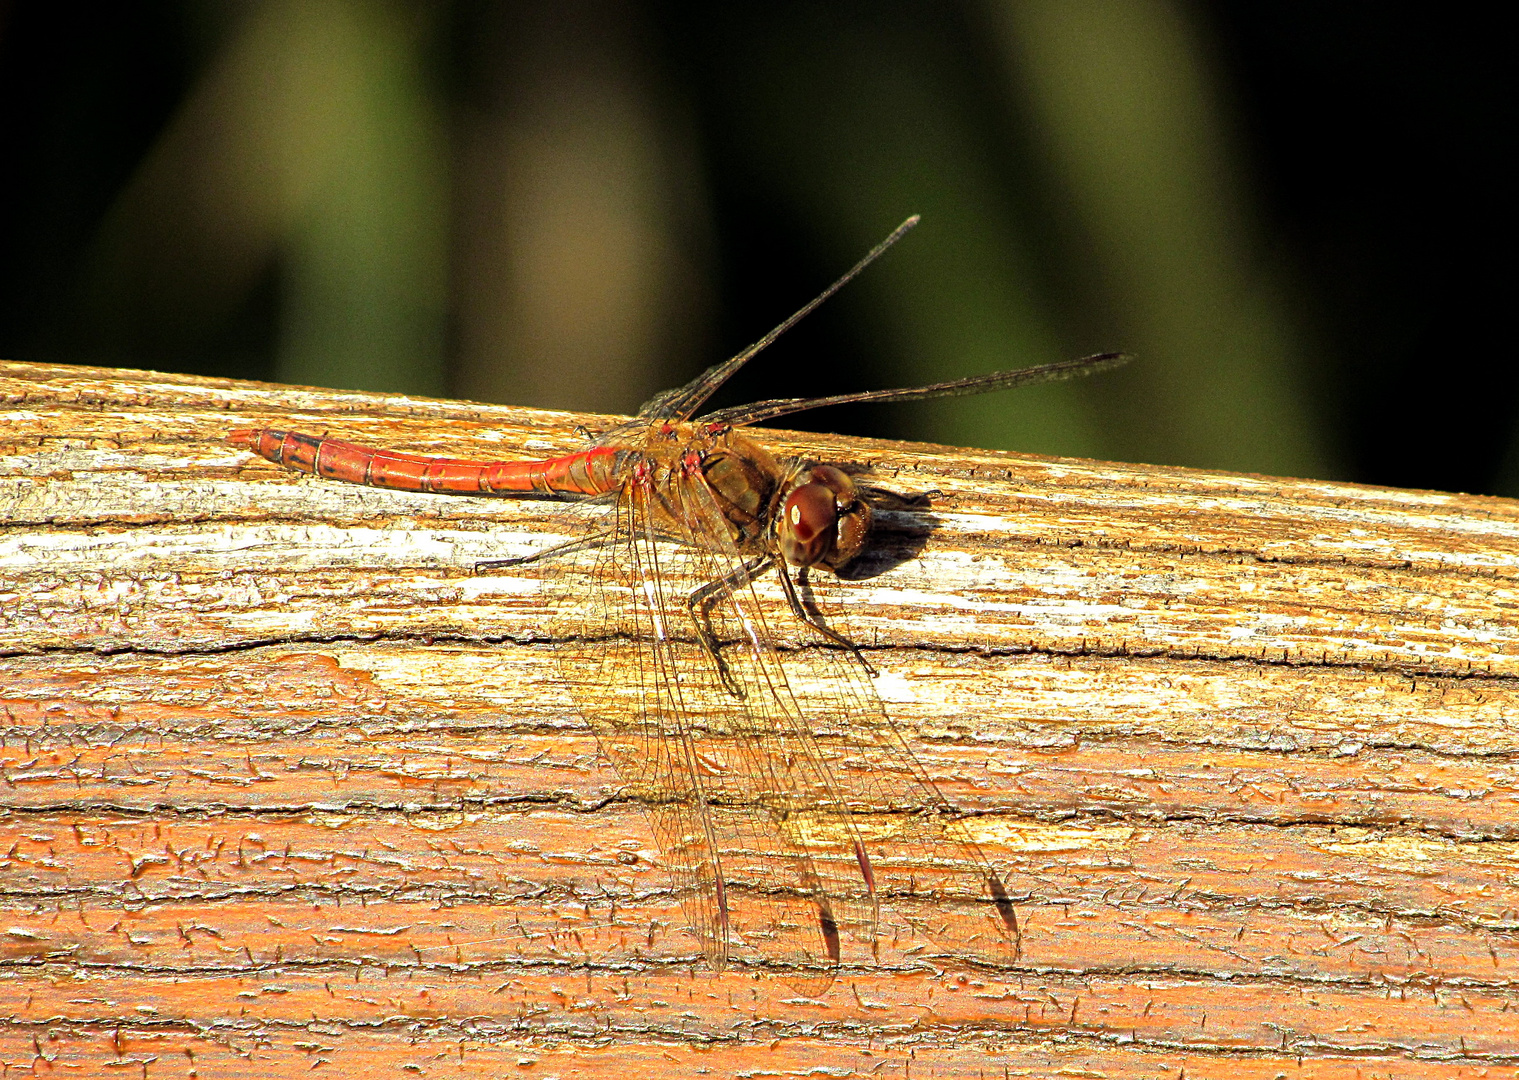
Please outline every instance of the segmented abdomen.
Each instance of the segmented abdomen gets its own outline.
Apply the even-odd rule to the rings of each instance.
[[[389,489],[438,493],[469,494],[543,493],[597,495],[616,487],[615,462],[617,451],[609,447],[596,447],[558,458],[535,461],[483,462],[375,450],[347,442],[270,429],[238,429],[227,436],[230,445],[247,448],[276,464],[316,476]]]

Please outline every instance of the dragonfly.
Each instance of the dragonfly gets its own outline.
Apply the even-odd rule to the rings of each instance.
[[[895,928],[960,958],[1000,965],[1016,963],[1022,943],[1015,901],[976,841],[972,820],[943,795],[881,703],[874,667],[850,635],[822,575],[844,571],[867,549],[880,507],[891,507],[891,493],[863,484],[841,465],[775,456],[746,432],[756,423],[828,406],[977,394],[1101,372],[1129,359],[1112,353],[908,388],[768,401],[696,414],[735,372],[877,259],[918,221],[906,221],[831,286],[750,347],[679,388],[664,392],[577,452],[545,460],[473,461],[368,448],[338,439],[269,429],[236,429],[227,440],[276,464],[317,477],[405,491],[478,496],[537,496],[585,503],[580,536],[525,556],[477,563],[477,574],[553,562],[558,592],[549,633],[558,646],[564,683],[631,798],[644,810],[685,916],[712,970],[737,962],[828,981],[845,961],[879,959],[885,901]]]

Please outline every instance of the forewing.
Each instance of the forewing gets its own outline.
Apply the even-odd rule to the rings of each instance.
[[[999,876],[975,841],[976,819],[957,810],[942,794],[884,708],[868,670],[852,651],[819,642],[819,635],[794,618],[789,624],[796,637],[781,642],[799,710],[810,719],[826,767],[845,796],[857,834],[865,845],[884,912],[881,930],[894,940],[905,932],[926,939],[946,955],[998,965],[1013,964],[1020,952],[1017,915]],[[809,616],[854,641],[844,613],[851,585],[831,577],[806,582],[799,592]]]
[[[837,896],[839,869],[817,866],[804,839],[795,836],[798,808],[828,797],[827,777],[817,773],[817,754],[785,744],[799,717],[778,718],[785,705],[783,674],[754,660],[774,653],[759,644],[766,632],[747,584],[721,596],[708,613],[716,636],[705,639],[688,599],[713,581],[742,581],[745,563],[713,519],[710,498],[682,483],[659,490],[629,479],[611,512],[605,543],[571,555],[558,628],[564,674],[574,700],[633,797],[646,812],[683,907],[707,957],[719,968],[731,960],[782,965],[806,983],[811,971],[823,985],[837,959],[839,934],[870,935],[850,895]],[[742,624],[748,646],[735,657],[733,634]],[[855,897],[868,892],[857,866],[850,889]]]
[[[571,694],[632,797],[645,809],[684,910],[706,956],[719,968],[731,960],[779,965],[804,987],[820,988],[840,961],[867,961],[876,953],[879,892],[900,916],[892,938],[921,934],[952,955],[1006,964],[1016,957],[1016,921],[999,881],[974,843],[964,820],[942,797],[886,714],[860,659],[791,615],[774,569],[736,551],[708,487],[695,473],[655,482],[629,478],[603,524],[605,542],[572,556],[557,637]]]
[[[727,584],[706,590],[712,602],[694,612],[717,653],[701,666],[706,676],[685,698],[709,716],[720,717],[731,747],[724,792],[738,804],[759,809],[750,816],[759,873],[766,860],[799,864],[788,880],[802,879],[804,892],[814,887],[825,918],[831,916],[842,932],[846,960],[851,940],[875,955],[881,903],[893,909],[892,939],[925,938],[945,954],[997,964],[1010,964],[1019,954],[1016,914],[999,878],[974,841],[972,823],[943,797],[887,714],[860,655],[825,637],[810,621],[847,633],[832,597],[847,594],[847,586],[831,577],[804,592],[809,620],[794,617],[774,569],[756,578],[741,572],[742,562],[729,544],[711,539],[719,515],[709,490],[694,477],[676,486],[692,579]],[[766,846],[763,828],[767,820],[776,836]]]
[[[649,819],[676,896],[707,958],[719,969],[727,959],[717,849],[703,810],[703,780],[682,714],[675,706],[675,671],[680,660],[664,639],[665,614],[655,595],[652,605],[644,588],[648,561],[636,488],[623,488],[600,522],[601,542],[556,561],[556,613],[550,631],[557,644],[561,673],[575,703],[622,780],[626,796],[638,803]]]

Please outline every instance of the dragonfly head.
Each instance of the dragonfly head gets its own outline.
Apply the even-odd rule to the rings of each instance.
[[[800,483],[788,494],[776,524],[777,541],[781,554],[792,566],[805,567],[821,564],[836,570],[854,558],[864,545],[871,523],[871,508],[861,497],[852,479],[839,468],[817,464],[805,472]]]

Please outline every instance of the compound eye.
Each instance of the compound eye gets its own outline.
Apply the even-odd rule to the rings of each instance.
[[[811,482],[799,486],[788,496],[783,506],[781,519],[777,526],[777,538],[781,553],[788,563],[800,567],[811,566],[825,559],[830,553],[834,543],[838,514],[833,490],[821,482]]]

